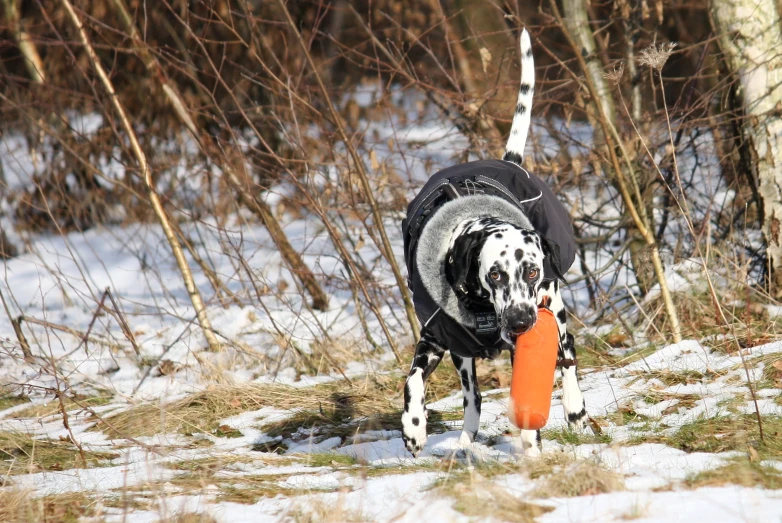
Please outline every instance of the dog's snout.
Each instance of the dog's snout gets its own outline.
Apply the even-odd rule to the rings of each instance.
[[[534,308],[530,306],[523,306],[519,307],[512,307],[506,314],[505,323],[508,334],[515,338],[531,329],[537,319]]]

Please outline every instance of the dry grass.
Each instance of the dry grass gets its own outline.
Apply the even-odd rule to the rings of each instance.
[[[706,291],[694,293],[675,293],[674,298],[678,309],[683,338],[700,339],[709,336],[718,337],[709,344],[713,350],[729,353],[736,352],[737,344],[743,348],[755,346],[775,340],[782,336],[782,323],[775,318],[769,318],[768,312],[763,308],[750,303],[750,307],[743,306],[721,307],[728,324],[722,320],[710,294]],[[733,299],[741,302],[746,296],[745,288],[740,283],[720,290],[720,296],[727,301]],[[656,331],[653,329],[649,332],[669,332],[670,330],[664,315],[660,314],[655,319]],[[660,304],[659,297],[647,302],[646,310],[656,310]]]
[[[612,439],[610,435],[604,434],[580,433],[566,427],[557,429],[545,429],[541,431],[543,439],[556,441],[564,445],[597,444],[606,444],[611,443]]]
[[[76,493],[56,495],[39,498],[33,497],[30,491],[11,489],[0,490],[0,520],[4,523],[77,523],[83,517],[93,516],[95,512],[93,503],[84,493]]]
[[[448,493],[452,497],[457,498],[453,508],[467,516],[485,520],[491,518],[500,521],[523,523],[534,523],[536,518],[554,509],[526,502],[520,500],[501,487],[482,481],[484,478],[476,474],[472,483],[460,484],[454,484]]]
[[[595,461],[587,459],[575,461],[563,466],[557,466],[551,474],[541,478],[536,488],[533,492],[533,496],[541,498],[558,497],[573,497],[599,494],[624,490],[624,479],[619,475],[606,469]]]
[[[338,499],[336,503],[328,503],[322,500],[314,499],[309,499],[306,504],[296,504],[286,515],[286,520],[292,521],[296,523],[357,523],[369,521],[361,512],[351,509],[345,507],[342,500]]]
[[[761,455],[776,458],[782,457],[782,417],[776,416],[766,416],[762,418],[765,435],[765,444],[761,444],[757,422],[755,415],[738,415],[731,416],[701,419],[683,426],[669,438],[665,438],[664,443],[688,452],[721,452],[733,450],[745,451],[750,447],[756,449]]]
[[[218,523],[216,519],[207,514],[199,513],[189,513],[176,514],[174,517],[161,520],[157,523]]]
[[[631,521],[643,518],[648,514],[649,510],[648,503],[642,505],[640,501],[636,500],[632,507],[626,512],[620,515],[619,514],[619,519],[626,521]]]
[[[565,455],[559,453],[532,460],[525,460],[520,463],[506,463],[495,461],[464,462],[446,459],[439,465],[444,475],[433,484],[431,488],[441,494],[455,499],[454,509],[470,517],[514,522],[531,523],[539,516],[553,509],[521,501],[491,480],[499,477],[526,472],[531,478],[551,472],[553,464]]]
[[[299,388],[281,385],[253,384],[215,386],[177,401],[160,405],[143,404],[109,417],[103,422],[99,422],[96,427],[114,437],[133,437],[176,432],[187,434],[202,432],[214,433],[219,430],[225,431],[218,422],[228,417],[269,406],[281,409],[310,413],[314,412],[324,419],[350,420],[394,410],[392,399],[396,394],[389,379],[379,379],[349,384],[341,382]]]
[[[738,485],[748,487],[761,487],[767,489],[782,489],[782,473],[775,468],[764,466],[759,463],[743,458],[715,469],[702,472],[687,478],[684,484],[693,489],[703,487],[729,485]]]
[[[684,424],[671,434],[650,434],[638,435],[626,443],[629,445],[647,443],[661,443],[688,452],[701,452],[716,453],[729,451],[754,452],[762,458],[779,459],[782,455],[782,416],[762,416],[765,438],[765,442],[761,442],[756,418],[754,414],[737,414],[712,418],[702,418],[690,423]]]
[[[669,371],[671,370],[656,370],[654,371],[640,371],[634,374],[640,379],[649,380],[658,380],[663,383],[667,388],[676,385],[685,385],[701,383],[705,380],[712,380],[719,376],[710,372],[704,373],[693,370]]]
[[[609,352],[612,348],[624,346],[627,340],[626,336],[617,334],[615,330],[605,335],[597,336],[589,334],[576,338],[576,347],[579,369],[594,368],[617,368],[631,363],[655,352],[659,347],[653,344],[649,344],[640,349],[619,356]]]
[[[771,353],[756,358],[748,359],[747,363],[751,368],[763,363],[763,368],[760,380],[756,381],[754,385],[757,389],[772,388],[782,388],[782,356],[778,353]]]
[[[40,440],[24,433],[0,431],[0,458],[4,463],[3,472],[10,475],[44,471],[53,471],[77,468],[87,468],[108,465],[108,460],[116,458],[118,454],[100,452],[84,451],[83,456],[75,446],[67,441]]]
[[[53,398],[45,403],[34,403],[25,408],[14,412],[12,418],[18,419],[31,418],[41,418],[61,413],[59,402],[56,398]],[[74,398],[64,397],[63,401],[66,411],[79,411],[85,407],[95,407],[105,405],[112,401],[113,395],[105,394],[89,396],[77,395]]]
[[[301,409],[292,416],[275,422],[265,424],[260,427],[263,432],[272,437],[281,436],[299,442],[311,439],[314,444],[325,438],[340,437],[346,442],[354,435],[371,430],[400,430],[402,410],[394,408],[368,415],[358,415],[347,409],[338,408],[329,411]],[[444,432],[450,429],[445,425],[445,421],[460,421],[464,418],[461,411],[442,411],[430,410],[427,422],[427,429],[430,434]]]
[[[6,389],[0,388],[0,412],[10,408],[30,401],[28,397],[18,394],[14,393]]]
[[[252,384],[215,386],[177,401],[162,405],[144,404],[126,410],[98,422],[95,429],[102,430],[112,437],[134,437],[176,432],[188,435],[201,432],[221,437],[233,437],[241,434],[235,429],[220,422],[227,417],[268,406],[291,411],[291,415],[279,420],[262,424],[262,431],[273,437],[280,436],[300,440],[339,436],[344,439],[367,430],[399,429],[401,410],[398,405],[404,380],[401,376],[379,376],[374,379],[348,384],[342,381],[301,388],[278,385]],[[430,432],[446,431],[445,421],[462,419],[462,412],[445,412],[431,411],[429,419]],[[275,452],[274,445],[268,446],[260,451]]]

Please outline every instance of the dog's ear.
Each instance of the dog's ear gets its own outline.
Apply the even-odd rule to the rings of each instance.
[[[557,278],[564,281],[565,279],[561,272],[560,268],[561,264],[560,251],[558,244],[541,235],[539,235],[541,243],[541,247],[544,257],[544,261],[548,260],[548,265],[552,268]]]
[[[486,235],[481,231],[477,231],[459,236],[446,254],[445,267],[445,271],[446,279],[453,289],[464,294],[468,293],[468,280],[471,270],[477,270],[478,258],[480,250],[484,242]]]

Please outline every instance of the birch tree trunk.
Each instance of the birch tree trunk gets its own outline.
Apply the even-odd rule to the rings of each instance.
[[[763,206],[763,231],[767,249],[770,292],[775,299],[782,298],[782,176],[782,52],[782,25],[780,21],[780,8],[775,0],[712,0],[711,13],[713,27],[720,36],[719,42],[729,67],[740,83],[740,93],[746,118],[743,123],[743,131],[751,151]]]

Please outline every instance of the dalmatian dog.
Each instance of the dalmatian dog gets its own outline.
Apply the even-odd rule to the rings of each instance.
[[[521,165],[530,122],[530,111],[534,87],[534,65],[529,35],[525,29],[520,38],[522,75],[516,110],[503,159],[473,162],[450,167],[433,176],[410,204],[403,228],[410,285],[417,314],[423,326],[410,371],[404,387],[403,438],[406,448],[416,456],[425,446],[427,438],[426,382],[448,350],[460,376],[463,395],[464,421],[460,442],[466,446],[473,442],[479,429],[481,409],[481,397],[476,377],[475,362],[478,357],[495,358],[502,350],[509,350],[512,363],[516,338],[535,326],[539,304],[546,303],[556,318],[559,330],[559,366],[563,392],[562,402],[568,423],[576,430],[583,430],[587,419],[584,400],[577,379],[575,350],[572,336],[567,331],[565,306],[560,291],[563,275],[574,261],[575,247],[567,212],[544,182],[527,172]],[[521,441],[524,454],[533,457],[541,452],[540,431],[521,430]]]

